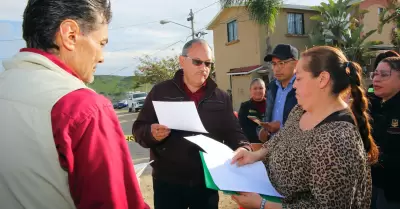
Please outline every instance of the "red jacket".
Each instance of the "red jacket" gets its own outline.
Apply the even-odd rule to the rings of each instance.
[[[52,129],[61,167],[68,173],[68,179],[71,195],[76,205],[77,209],[142,209],[150,207],[144,201],[139,187],[127,143],[112,104],[109,100],[89,89],[81,89],[70,93],[61,98],[54,106],[51,112]],[[20,51],[28,51],[38,53],[48,58],[60,67],[64,69],[72,75],[78,77],[73,71],[55,56],[36,49],[23,49]]]

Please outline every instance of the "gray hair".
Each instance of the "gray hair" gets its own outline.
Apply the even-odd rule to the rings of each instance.
[[[184,46],[182,50],[182,54],[180,55],[185,56],[189,55],[188,54],[189,49],[195,44],[198,44],[196,43],[207,45],[211,50],[211,48],[207,41],[203,39],[193,39],[189,41],[188,41]]]
[[[265,89],[266,86],[264,81],[260,78],[255,78],[251,81],[250,85],[250,89],[255,83],[258,83],[264,87]]]

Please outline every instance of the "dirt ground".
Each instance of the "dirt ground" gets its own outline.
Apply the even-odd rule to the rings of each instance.
[[[154,208],[153,203],[153,194],[152,183],[152,179],[150,174],[146,174],[148,175],[143,175],[140,180],[140,184],[142,193],[146,203],[153,209]],[[236,203],[232,201],[230,196],[225,195],[221,193],[220,194],[219,209],[238,209],[239,207]]]

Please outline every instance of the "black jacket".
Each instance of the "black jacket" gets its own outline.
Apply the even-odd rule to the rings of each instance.
[[[169,136],[160,142],[154,139],[151,133],[151,124],[158,123],[157,117],[153,106],[152,101],[190,101],[189,97],[182,88],[183,84],[183,70],[178,70],[173,79],[165,81],[154,86],[145,100],[144,105],[133,125],[132,131],[136,140],[143,148],[150,148],[150,158],[155,161],[152,163],[153,171],[153,177],[168,183],[192,186],[199,185],[205,185],[203,170],[199,152],[201,149],[196,145],[183,138],[183,137],[197,135],[198,133],[176,130],[172,130]],[[242,146],[249,145],[248,141],[243,133],[236,117],[234,116],[232,104],[227,93],[218,88],[214,81],[208,78],[204,97],[199,103],[197,109],[202,122],[205,128],[210,134],[203,134],[225,144],[234,150]]]
[[[247,117],[248,116],[253,116],[257,117],[261,122],[265,114],[259,112],[257,109],[256,105],[250,100],[249,101],[243,102],[240,107],[238,115],[239,121],[243,131],[251,143],[261,143],[256,132],[258,125]]]
[[[400,197],[399,193],[400,185],[400,115],[400,91],[399,93],[384,103],[378,98],[372,98],[370,102],[371,106],[370,109],[372,120],[373,132],[373,136],[380,149],[380,155],[379,162],[375,165],[372,168],[373,185],[383,189],[386,197],[390,201],[400,202]]]

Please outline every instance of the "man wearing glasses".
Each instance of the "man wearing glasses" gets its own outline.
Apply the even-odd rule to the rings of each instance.
[[[243,133],[237,120],[234,115],[231,101],[227,93],[219,89],[216,84],[209,76],[213,63],[212,51],[206,41],[199,39],[194,39],[185,44],[179,59],[181,69],[177,71],[173,79],[162,82],[154,86],[145,100],[144,106],[133,125],[133,134],[136,140],[142,147],[149,148],[152,161],[153,174],[154,205],[155,209],[173,208],[178,209],[218,209],[218,192],[206,188],[203,170],[198,147],[194,144],[184,139],[183,137],[197,134],[196,133],[171,129],[159,123],[151,101],[194,101],[203,124],[208,132],[209,137],[221,142],[225,142],[231,149],[250,149],[249,144]]]
[[[257,131],[261,141],[266,141],[271,133],[275,133],[284,125],[289,114],[293,107],[297,104],[297,100],[295,96],[295,89],[292,87],[295,80],[295,67],[299,58],[299,52],[295,47],[285,44],[278,44],[273,51],[272,54],[268,54],[263,60],[267,62],[271,62],[275,79],[267,86],[267,100],[265,117],[261,126]]]

